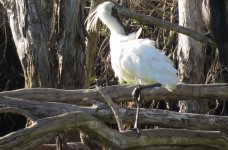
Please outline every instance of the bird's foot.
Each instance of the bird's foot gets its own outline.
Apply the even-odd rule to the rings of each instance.
[[[136,132],[138,136],[140,136],[140,132],[139,128],[130,128],[129,130]]]
[[[137,131],[136,132],[140,137],[140,131],[138,127],[134,127],[133,130],[133,131]]]

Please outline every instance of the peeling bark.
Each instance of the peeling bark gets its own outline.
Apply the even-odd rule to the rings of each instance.
[[[204,52],[204,45],[201,43],[192,39],[192,38],[182,34],[179,34],[178,47],[178,58],[179,64],[178,68],[180,81],[183,83],[189,83],[193,84],[198,83],[205,83],[204,66],[205,55]],[[179,12],[179,25],[189,28],[197,32],[202,33],[203,31],[203,20],[201,11],[202,9],[202,0],[193,0],[191,1],[187,0],[183,0],[178,2]],[[204,113],[207,111],[206,108],[207,103],[202,101],[190,101],[186,100],[188,101],[180,101],[179,103],[181,112],[187,112]]]
[[[22,0],[17,0],[19,1],[2,2],[7,9],[10,25],[17,50],[23,69],[25,77],[25,87],[58,87],[71,89],[74,88],[79,88],[83,86],[84,81],[85,43],[84,44],[85,32],[84,21],[85,19],[83,7],[83,1],[78,0],[66,1],[57,0],[53,1],[44,1],[40,0],[36,1]]]

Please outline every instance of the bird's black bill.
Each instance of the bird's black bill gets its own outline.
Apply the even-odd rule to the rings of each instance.
[[[118,22],[124,29],[125,30],[126,30],[125,27],[120,18],[116,7],[115,6],[112,8],[112,12],[111,15],[116,18]]]

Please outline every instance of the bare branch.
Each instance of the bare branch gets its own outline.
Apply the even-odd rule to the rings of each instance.
[[[125,133],[120,133],[107,127],[101,123],[95,118],[85,113],[77,111],[64,114],[58,116],[50,117],[43,119],[37,120],[32,126],[7,135],[0,138],[0,149],[8,150],[14,148],[20,147],[46,134],[56,132],[62,131],[67,129],[71,129],[78,128],[89,135],[94,135],[91,137],[97,137],[96,141],[105,145],[110,146],[114,149],[135,149],[144,147],[155,146],[159,145],[160,146],[164,145],[175,146],[206,146],[219,149],[228,149],[228,138],[224,133],[211,131],[199,131],[167,129],[146,130],[141,132],[141,136],[139,136],[133,131],[123,132]]]
[[[0,96],[0,106],[9,107],[15,107],[26,110],[30,112],[34,115],[40,117],[44,117],[57,115],[68,112],[78,110],[86,112],[92,114],[94,113],[95,115],[95,108],[93,107],[80,107],[76,105],[72,105],[63,103],[51,102],[46,102],[34,101],[19,99],[18,98],[4,97]]]
[[[160,88],[156,90],[151,90],[149,89],[143,90],[142,94],[145,98],[144,99],[145,101],[158,100],[172,100],[179,101],[177,100],[196,99],[205,99],[210,100],[221,99],[228,100],[228,84],[183,84],[177,85],[177,88],[172,92],[167,91],[166,89]],[[47,88],[34,88],[32,89],[22,89],[11,91],[0,92],[0,96],[5,96],[14,97],[32,100],[48,101],[53,102],[60,102],[76,104],[88,104],[85,99],[93,99],[105,102],[105,101],[98,91],[94,89],[67,90]],[[102,90],[109,94],[110,98],[115,102],[123,102],[132,101],[131,93],[136,86],[132,85],[116,85],[114,86],[103,87]]]
[[[228,122],[228,116],[218,116],[198,114],[184,113],[152,109],[144,109],[142,108],[139,114],[140,121],[139,124],[151,126],[156,125],[160,127],[177,128],[183,128],[201,130],[218,130],[227,132]],[[93,106],[89,107],[80,107],[76,105],[73,105],[61,103],[56,103],[44,102],[24,100],[15,98],[4,97],[0,97],[0,105],[4,104],[5,106],[16,107],[29,111],[34,115],[41,117],[48,116],[52,116],[73,111],[82,111],[92,115],[100,119],[105,122],[114,123],[116,122],[113,116],[112,111],[108,108],[98,108]],[[119,108],[118,111],[119,117],[122,118],[124,124],[132,125],[134,121],[135,109]]]
[[[124,128],[124,126],[122,122],[122,120],[119,116],[118,109],[117,111],[117,106],[111,99],[105,91],[101,91],[103,90],[99,87],[97,85],[96,88],[98,91],[104,98],[110,107],[115,117],[118,127],[120,132],[122,132]]]
[[[0,113],[9,113],[18,114],[26,117],[31,120],[35,121],[37,118],[38,120],[38,118],[31,114],[29,111],[21,109],[14,107],[3,107],[5,108],[0,108]]]
[[[204,35],[196,32],[192,30],[181,26],[176,24],[171,23],[165,20],[162,20],[152,16],[147,16],[140,13],[138,13],[134,11],[132,11],[122,6],[119,6],[118,9],[119,14],[121,14],[123,16],[136,19],[137,20],[150,24],[156,25],[167,29],[176,31],[176,32],[184,34],[189,36],[200,42],[207,43],[212,46],[213,46],[217,47],[217,43],[216,43],[211,39]]]

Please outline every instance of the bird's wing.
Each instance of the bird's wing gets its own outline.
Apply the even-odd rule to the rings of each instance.
[[[177,84],[178,80],[176,75],[177,71],[176,70],[172,65],[170,59],[157,49],[154,46],[152,41],[148,39],[138,39],[136,40],[132,40],[127,42],[123,42],[122,45],[123,52],[122,57],[120,64],[120,68],[130,76],[131,75],[131,79],[124,78],[124,80],[128,82],[128,80],[130,81],[135,80],[136,83],[143,84],[150,84],[156,82],[167,85],[176,84]],[[132,77],[134,78],[136,79],[132,79]]]

